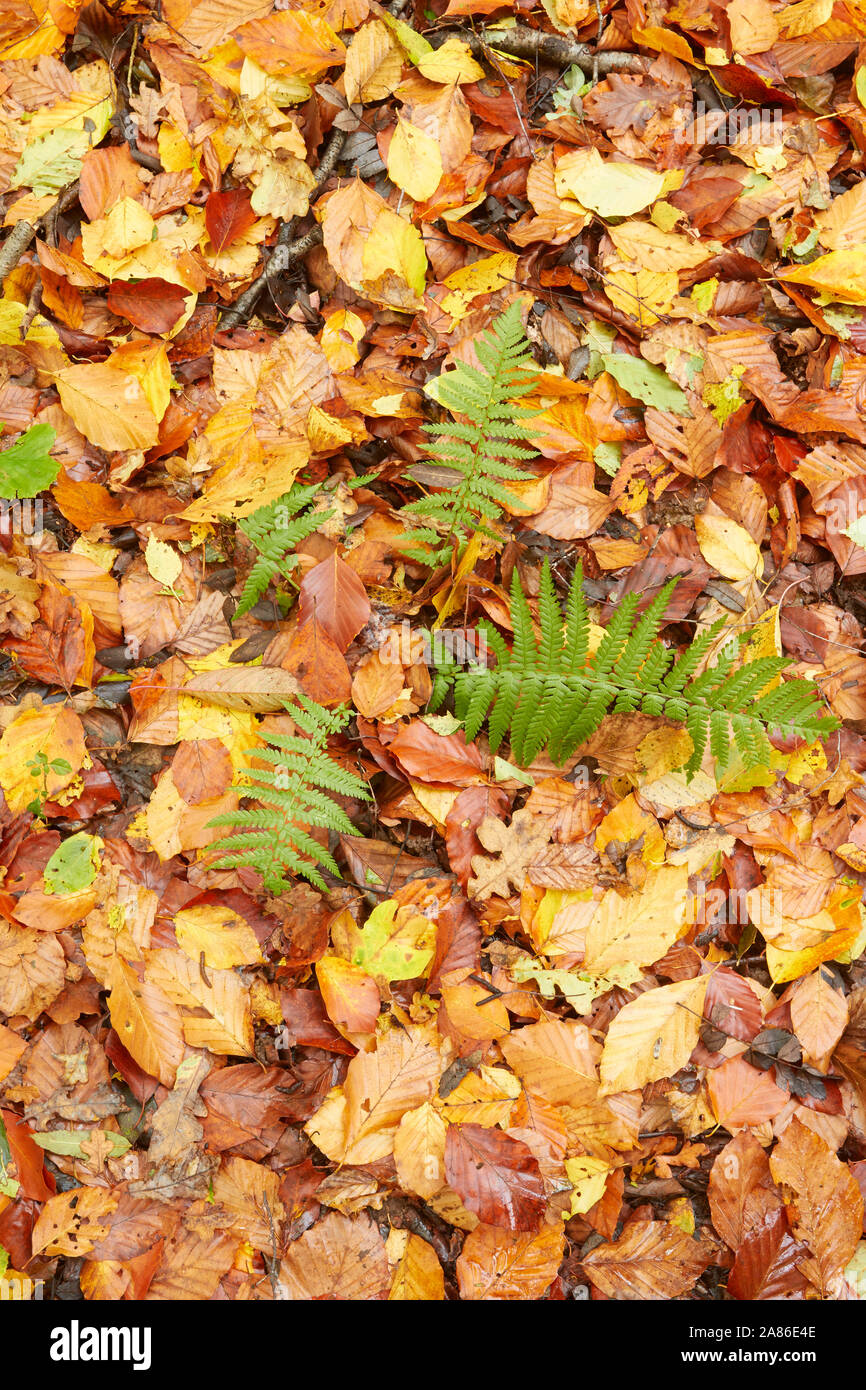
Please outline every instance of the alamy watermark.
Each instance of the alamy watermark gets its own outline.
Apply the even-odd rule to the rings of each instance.
[[[44,1279],[33,1279],[25,1274],[16,1272],[0,1275],[0,1301],[42,1301],[44,1294]]]
[[[740,140],[755,141],[763,145],[778,145],[784,142],[784,112],[782,108],[734,108],[730,110],[712,109],[700,100],[695,104],[690,133],[695,144],[729,146]]]
[[[38,499],[24,499],[18,500],[0,499],[0,535],[20,535],[39,538],[43,530],[43,503]]]

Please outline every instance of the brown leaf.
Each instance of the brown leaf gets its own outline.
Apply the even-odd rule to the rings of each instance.
[[[736,1251],[745,1233],[744,1209],[749,1196],[758,1187],[770,1188],[771,1184],[768,1155],[751,1132],[744,1131],[734,1137],[717,1155],[711,1171],[708,1187],[708,1195],[714,1227],[723,1240]]]
[[[232,781],[233,769],[230,755],[220,739],[188,739],[181,744],[172,762],[172,780],[183,798],[189,805],[197,805],[221,796]]]
[[[181,286],[158,277],[147,277],[136,282],[114,281],[110,287],[107,299],[108,308],[144,332],[155,334],[165,334],[171,330],[185,311],[185,303],[192,292]]]
[[[327,1215],[295,1242],[280,1265],[280,1281],[286,1290],[286,1296],[293,1300],[334,1299],[349,1301],[379,1299],[386,1297],[390,1281],[384,1243],[378,1229],[366,1213],[352,1219],[335,1212]]]
[[[308,571],[301,583],[299,597],[299,618],[302,625],[314,618],[324,628],[341,652],[345,652],[352,640],[366,624],[370,617],[371,605],[363,584],[355,572],[335,553]]]
[[[732,1132],[747,1125],[759,1125],[777,1115],[788,1104],[789,1094],[777,1086],[768,1073],[759,1071],[741,1057],[734,1057],[708,1072],[707,1084],[718,1123]]]
[[[711,1260],[710,1251],[676,1225],[658,1221],[632,1221],[618,1241],[597,1246],[583,1258],[582,1264],[590,1280],[606,1297],[619,1300],[657,1301],[681,1297],[692,1288]]]
[[[222,192],[214,192],[209,195],[205,208],[205,226],[215,253],[220,254],[226,250],[246,231],[254,225],[257,219],[250,205],[250,192],[244,188],[237,188]]]
[[[556,1275],[565,1250],[565,1238],[561,1225],[544,1225],[537,1234],[505,1231],[497,1227],[481,1224],[468,1234],[457,1262],[457,1274],[461,1298],[467,1300],[523,1301],[543,1298]]]
[[[283,634],[278,635],[263,654],[263,665],[277,665],[295,677],[304,693],[310,698],[327,707],[349,701],[352,690],[350,672],[341,651],[325,626],[314,616],[297,627],[287,641]]]
[[[537,1161],[524,1143],[508,1137],[497,1128],[490,1129],[477,1124],[450,1125],[446,1136],[445,1171],[447,1182],[460,1196],[465,1206],[476,1214],[484,1224],[515,1230],[537,1230],[546,1204],[545,1188]]]
[[[425,782],[437,782],[465,786],[483,781],[481,753],[476,745],[468,745],[463,730],[447,735],[438,734],[420,719],[413,719],[399,726],[397,733],[388,746],[390,752],[409,776]]]
[[[783,1189],[794,1235],[809,1247],[813,1258],[801,1260],[800,1268],[824,1298],[838,1297],[844,1269],[854,1254],[861,1234],[864,1205],[857,1183],[847,1166],[841,1162],[819,1135],[794,1117],[770,1157],[770,1167],[773,1178]]]

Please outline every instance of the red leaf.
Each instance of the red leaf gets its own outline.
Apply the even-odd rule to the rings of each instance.
[[[2,1109],[1,1114],[15,1167],[15,1177],[20,1185],[20,1196],[39,1201],[47,1201],[54,1193],[54,1180],[44,1170],[44,1151],[32,1140],[30,1127],[12,1111]]]
[[[795,1294],[803,1295],[809,1285],[797,1266],[809,1252],[791,1236],[784,1208],[776,1195],[759,1189],[752,1194],[749,1204],[753,1206],[752,1223],[743,1240],[729,1275],[727,1287],[731,1297],[741,1301],[755,1301],[774,1300]],[[763,1209],[759,1214],[756,1208],[760,1205]]]
[[[345,652],[352,640],[370,619],[371,607],[364,585],[355,572],[335,553],[312,568],[301,582],[299,600],[299,618],[302,625],[314,618],[328,633],[341,652]]]
[[[111,312],[125,318],[143,332],[159,334],[169,332],[183,314],[186,300],[192,292],[159,277],[148,277],[136,282],[114,281],[108,290],[107,303]]]
[[[328,1051],[354,1056],[357,1049],[344,1039],[336,1029],[328,1016],[322,995],[318,991],[299,987],[282,989],[280,993],[280,1004],[288,1035],[288,1046],[293,1047],[299,1045],[313,1046]],[[378,994],[375,1001],[374,1027],[379,1008]]]
[[[426,782],[447,783],[465,786],[482,781],[482,757],[476,745],[468,745],[463,730],[447,735],[438,734],[418,718],[401,726],[388,748],[408,775]]]
[[[484,1224],[507,1228],[512,1231],[534,1230],[539,1227],[546,1203],[544,1185],[538,1164],[527,1145],[506,1135],[502,1131],[472,1124],[449,1127],[446,1138],[445,1171],[447,1182],[459,1195],[467,1209],[474,1212]]]
[[[505,818],[509,803],[508,795],[501,787],[471,786],[460,792],[453,804],[445,820],[445,838],[449,862],[464,888],[471,875],[471,856],[482,853],[483,848],[475,833],[478,826],[488,816]]]
[[[708,1187],[708,1196],[713,1224],[720,1237],[735,1251],[744,1237],[745,1226],[744,1213],[750,1194],[758,1187],[772,1188],[768,1156],[755,1137],[747,1131],[734,1137],[717,1156],[711,1172]]]
[[[218,254],[229,248],[244,232],[254,225],[257,219],[251,208],[251,196],[247,189],[239,188],[221,192],[211,193],[207,201],[205,211],[205,226],[214,251]]]
[[[789,1096],[774,1083],[769,1076],[753,1067],[741,1057],[733,1057],[707,1075],[707,1085],[718,1122],[731,1131],[750,1125],[756,1125],[773,1118],[788,1104]]]
[[[747,1042],[751,1042],[763,1026],[761,1008],[757,995],[747,979],[724,967],[721,967],[710,976],[705,997],[703,1012],[705,1018],[732,1038]]]
[[[280,633],[263,654],[263,665],[278,665],[295,676],[305,694],[325,707],[350,701],[352,690],[351,677],[344,656],[322,622],[314,617],[298,626],[290,636]]]

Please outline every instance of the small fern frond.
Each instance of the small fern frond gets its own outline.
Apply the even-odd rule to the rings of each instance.
[[[456,716],[465,722],[467,738],[475,738],[487,717],[490,746],[494,753],[508,734],[513,759],[525,767],[545,748],[559,766],[597,730],[606,714],[638,711],[684,723],[694,748],[685,770],[690,778],[699,769],[708,746],[720,772],[730,765],[733,747],[750,766],[770,767],[770,734],[814,742],[838,727],[838,721],[824,713],[816,684],[802,679],[777,680],[792,664],[786,659],[772,656],[741,660],[738,641],[727,643],[715,663],[696,675],[722,629],[718,622],[679,657],[661,641],[660,631],[676,579],[668,582],[640,617],[636,593],[624,597],[593,656],[589,656],[590,621],[582,591],[582,567],[577,566],[567,598],[564,623],[546,561],[541,575],[538,601],[540,636],[536,638],[529,605],[515,568],[511,589],[512,648],[491,642],[496,660],[495,667],[439,668],[436,678],[437,703],[454,687]]]
[[[516,300],[474,344],[481,369],[462,362],[438,378],[437,398],[448,411],[464,418],[423,426],[433,438],[425,462],[454,473],[453,486],[408,505],[403,511],[411,522],[417,517],[431,523],[408,531],[406,556],[432,567],[450,559],[454,539],[461,547],[473,531],[497,542],[500,538],[494,527],[503,511],[520,505],[505,484],[528,480],[532,476],[518,465],[535,457],[535,452],[525,446],[530,434],[521,422],[536,413],[515,403],[534,388],[531,349],[522,327],[520,302]]]
[[[267,733],[268,746],[249,751],[248,755],[266,766],[249,767],[235,786],[246,798],[257,800],[258,805],[223,814],[208,822],[211,827],[230,827],[232,832],[219,844],[218,857],[211,866],[217,869],[251,867],[261,874],[266,891],[276,894],[290,890],[290,875],[303,878],[325,892],[327,886],[319,870],[319,865],[339,877],[338,867],[329,851],[310,833],[315,827],[349,835],[355,833],[350,819],[329,793],[368,800],[371,796],[363,780],[327,755],[327,739],[344,728],[350,713],[344,708],[330,712],[301,693],[286,707],[304,736]]]
[[[239,619],[252,609],[266,591],[270,583],[288,578],[297,561],[295,551],[298,544],[334,516],[333,510],[305,510],[314,503],[320,484],[305,487],[294,485],[288,492],[238,521],[238,525],[260,553],[247,578],[241,598],[233,618]]]

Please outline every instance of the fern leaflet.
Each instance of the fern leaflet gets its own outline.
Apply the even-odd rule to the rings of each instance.
[[[783,657],[762,657],[737,664],[740,642],[732,640],[713,665],[695,675],[725,625],[722,618],[679,657],[660,640],[659,633],[676,579],[669,581],[639,618],[637,594],[626,595],[593,654],[589,656],[590,623],[582,591],[582,567],[577,566],[562,619],[549,568],[545,561],[539,595],[540,638],[535,637],[530,609],[515,569],[510,593],[514,641],[510,650],[490,623],[480,625],[497,660],[494,668],[473,665],[464,671],[445,656],[438,666],[430,708],[437,708],[452,687],[455,695],[455,712],[464,724],[467,739],[473,740],[487,718],[491,750],[495,752],[508,732],[513,760],[526,767],[545,749],[559,766],[598,729],[605,714],[638,711],[684,723],[694,749],[685,769],[689,779],[697,772],[708,744],[720,772],[730,765],[732,744],[750,765],[770,767],[770,733],[814,741],[838,728],[838,720],[823,713],[819,690],[809,679],[778,680],[792,663]]]
[[[269,766],[249,768],[235,787],[259,803],[258,807],[221,814],[208,823],[211,827],[230,826],[233,831],[219,847],[219,857],[211,866],[218,869],[250,867],[262,874],[265,889],[274,895],[290,889],[288,874],[298,875],[324,891],[327,886],[318,868],[319,864],[339,877],[339,869],[332,855],[309,832],[316,827],[353,835],[354,826],[330,793],[370,800],[366,784],[327,755],[327,739],[346,726],[350,713],[344,708],[330,712],[300,692],[287,708],[304,736],[267,733],[268,747],[251,750],[248,755]]]
[[[404,511],[414,525],[407,538],[411,548],[404,551],[411,559],[432,567],[450,560],[453,538],[461,545],[476,531],[489,538],[500,539],[492,526],[505,508],[518,502],[504,484],[532,477],[518,463],[536,456],[525,445],[530,433],[521,422],[537,413],[514,403],[533,389],[531,349],[522,329],[519,301],[515,301],[474,343],[481,370],[462,362],[438,379],[438,399],[450,411],[465,418],[423,426],[435,438],[425,462],[447,469],[454,479],[453,487],[411,503]]]
[[[272,582],[288,578],[297,561],[294,551],[298,544],[334,515],[333,510],[305,511],[315,500],[320,484],[304,487],[293,485],[288,492],[238,521],[239,527],[252,542],[259,554],[247,578],[241,598],[234,615],[234,620],[242,617],[254,607]]]

